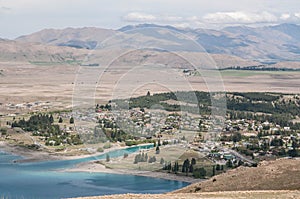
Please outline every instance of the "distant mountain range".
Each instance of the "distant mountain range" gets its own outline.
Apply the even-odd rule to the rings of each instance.
[[[186,61],[180,58],[178,59],[168,51],[181,53],[188,57],[194,58],[198,57],[199,66],[211,68],[204,60],[210,57],[216,64],[218,68],[244,69],[273,70],[282,69],[286,70],[295,69],[300,70],[300,26],[291,24],[283,24],[275,26],[270,26],[253,28],[244,26],[228,27],[221,30],[195,29],[181,29],[170,26],[163,26],[152,24],[143,24],[132,26],[126,26],[116,30],[96,28],[92,27],[78,28],[54,29],[46,29],[32,34],[19,37],[14,40],[8,40],[0,39],[0,61],[32,62],[41,64],[58,63],[65,63],[80,64],[91,54],[93,49],[111,45],[117,45],[119,50],[128,49],[134,49],[140,47],[145,47],[144,51],[135,51],[122,60],[115,62],[121,65],[120,61],[128,64],[163,64],[170,65],[177,68],[187,68]],[[96,60],[100,60],[109,55],[113,55],[110,48],[100,56],[94,57],[93,65]]]
[[[31,42],[51,45],[72,47],[76,48],[93,49],[100,43],[111,36],[120,32],[127,34],[138,33],[140,37],[144,36],[146,42],[152,42],[156,41],[160,43],[163,48],[166,44],[168,49],[190,51],[199,51],[199,49],[194,49],[188,40],[182,42],[178,37],[170,36],[160,30],[168,30],[180,34],[186,35],[200,44],[206,52],[216,54],[221,54],[237,56],[245,59],[258,61],[264,63],[284,61],[300,61],[300,26],[293,24],[284,24],[273,26],[258,27],[254,28],[244,26],[228,27],[221,30],[199,29],[181,29],[170,26],[163,26],[152,24],[142,24],[134,26],[126,26],[120,29],[115,30],[96,28],[68,28],[59,30],[53,29],[46,29],[32,34],[19,37],[15,41],[27,42]],[[187,46],[182,47],[182,43]]]

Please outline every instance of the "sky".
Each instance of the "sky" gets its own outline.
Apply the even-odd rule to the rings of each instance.
[[[177,27],[202,28],[206,28],[219,29],[228,26],[244,25],[251,26],[267,25],[283,23],[291,23],[300,24],[300,0],[0,0],[0,23],[1,29],[0,34],[0,38],[4,38],[13,39],[19,36],[32,33],[47,28],[86,27],[99,27],[113,29],[117,29],[127,25],[146,23],[152,23],[164,25],[172,25]]]

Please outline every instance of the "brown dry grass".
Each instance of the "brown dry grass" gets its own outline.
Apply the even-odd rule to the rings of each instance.
[[[300,190],[300,159],[280,159],[273,161],[263,162],[257,167],[240,167],[236,169],[232,170],[220,175],[214,177],[206,181],[199,183],[193,184],[182,189],[175,191],[174,193],[206,192],[227,191],[235,191],[258,190]]]
[[[26,63],[2,62],[0,66],[1,73],[0,78],[1,91],[0,92],[0,103],[18,103],[38,101],[51,101],[57,107],[71,107],[72,103],[72,96],[76,80],[84,80],[96,79],[91,84],[91,91],[90,96],[94,97],[94,93],[95,87],[97,87],[95,95],[98,103],[105,102],[113,97],[117,97],[122,94],[127,95],[126,97],[142,95],[146,94],[149,89],[151,93],[184,90],[198,90],[207,91],[207,84],[201,76],[197,76],[183,77],[182,71],[180,70],[172,74],[170,69],[149,69],[133,70],[128,73],[124,70],[105,72],[101,78],[93,78],[98,74],[102,74],[103,68],[102,69],[78,71],[78,66],[70,65],[52,65],[48,66],[34,65]],[[300,81],[300,72],[282,72],[222,71],[221,73],[224,85],[226,91],[237,91],[241,92],[260,91],[292,93],[299,93]],[[206,77],[213,85],[215,77]],[[205,75],[210,75],[206,71]],[[83,82],[83,86],[88,85]],[[210,87],[214,90],[214,85]]]
[[[295,199],[300,198],[300,191],[242,191],[238,191],[234,192],[213,192],[203,193],[175,194],[135,194],[113,195],[109,196],[91,197],[87,197],[83,199],[117,199],[121,198],[128,199],[145,199],[149,198],[154,199],[199,199],[197,198],[206,199],[246,199],[244,198],[251,199],[255,199],[259,198],[268,199]]]

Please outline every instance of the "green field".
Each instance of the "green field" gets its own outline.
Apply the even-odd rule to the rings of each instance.
[[[242,70],[223,70],[219,73],[224,77],[232,76],[235,77],[244,77],[260,75],[287,75],[300,74],[300,71],[266,71]]]

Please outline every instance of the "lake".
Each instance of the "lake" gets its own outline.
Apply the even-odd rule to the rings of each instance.
[[[13,163],[14,160],[21,159],[21,157],[1,152],[0,153],[0,198],[11,199],[39,199],[43,198],[48,199],[88,196],[129,193],[162,193],[171,191],[188,185],[189,183],[184,182],[130,175],[126,175],[102,173],[74,172],[60,172],[55,170],[75,167],[74,166],[79,163],[99,159],[105,159],[106,154],[98,156],[71,160],[50,161],[26,163]],[[124,152],[129,154],[152,146],[147,146],[140,146],[108,152],[111,158],[123,156]]]

